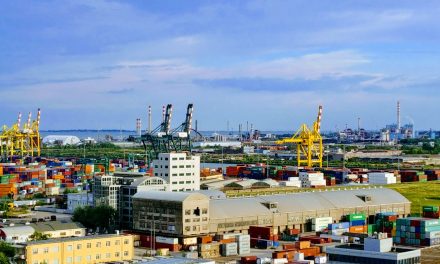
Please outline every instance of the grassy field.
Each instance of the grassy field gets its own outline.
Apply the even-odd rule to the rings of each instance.
[[[412,202],[411,211],[413,213],[421,213],[421,207],[424,205],[435,205],[440,206],[440,181],[430,181],[428,182],[417,182],[388,185],[386,187],[397,191],[400,193]]]

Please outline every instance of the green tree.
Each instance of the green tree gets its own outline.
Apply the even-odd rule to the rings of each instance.
[[[47,240],[51,237],[50,236],[49,234],[44,234],[40,232],[35,231],[30,237],[29,235],[29,239],[32,241]]]
[[[10,262],[8,258],[4,253],[0,251],[0,264],[10,264]]]
[[[112,228],[115,220],[116,214],[116,210],[108,205],[98,205],[100,206],[93,207],[89,206],[81,207],[76,208],[73,214],[72,220],[78,222],[82,224],[87,228],[95,229],[99,226],[100,230],[104,229],[108,229]]]
[[[15,253],[15,248],[14,248],[9,244],[5,242],[1,241],[0,242],[0,252],[4,254],[5,256],[10,258],[14,257],[16,252]]]

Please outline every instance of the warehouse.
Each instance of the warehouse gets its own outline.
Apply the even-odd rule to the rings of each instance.
[[[150,232],[151,228],[154,210],[154,219],[163,219],[154,223],[159,228],[154,230],[169,235],[181,236],[235,232],[247,232],[250,226],[273,226],[275,233],[281,232],[288,228],[297,228],[304,232],[311,230],[311,219],[321,217],[331,217],[337,222],[346,214],[363,212],[370,216],[380,212],[395,212],[400,216],[407,216],[410,212],[410,202],[396,191],[385,188],[369,188],[363,189],[336,191],[322,191],[277,195],[273,195],[245,198],[211,199],[201,194],[161,194],[152,192],[138,193],[133,197],[135,205],[133,215],[135,229]],[[170,218],[174,221],[172,230],[165,225]],[[203,207],[203,212],[208,214],[200,214]],[[158,218],[157,214],[162,214]]]

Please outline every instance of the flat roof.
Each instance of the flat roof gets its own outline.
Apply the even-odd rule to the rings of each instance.
[[[99,239],[112,238],[117,237],[132,236],[129,234],[119,234],[121,235],[113,234],[104,234],[102,235],[97,235],[78,237],[73,237],[59,238],[44,240],[34,241],[30,241],[25,243],[21,243],[19,244],[32,245],[41,244],[54,243],[72,241],[79,241],[86,240]]]

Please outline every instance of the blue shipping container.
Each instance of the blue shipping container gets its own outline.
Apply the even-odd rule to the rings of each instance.
[[[350,223],[348,222],[343,222],[339,223],[329,224],[328,227],[329,230],[340,229],[348,229],[350,227]]]
[[[356,220],[351,222],[350,221],[350,226],[363,226],[367,223],[366,222],[365,220]]]

